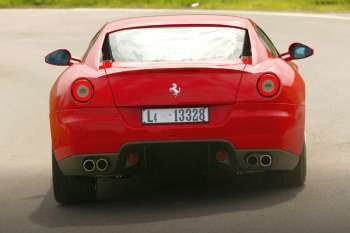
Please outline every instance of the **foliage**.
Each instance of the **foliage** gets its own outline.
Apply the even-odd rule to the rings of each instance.
[[[298,11],[350,11],[350,0],[0,0],[0,7],[12,8],[13,7],[129,7],[152,8],[190,8],[192,3],[197,2],[199,3],[199,8],[208,9],[236,9],[259,10],[275,10]]]

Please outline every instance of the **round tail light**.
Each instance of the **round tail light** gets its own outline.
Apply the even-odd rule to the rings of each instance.
[[[267,97],[271,97],[277,94],[280,88],[280,82],[279,78],[275,75],[271,74],[264,74],[258,79],[257,86],[258,91],[262,96]]]
[[[86,102],[90,100],[92,98],[93,94],[93,86],[91,82],[89,80],[85,79],[77,79],[73,84],[71,89],[74,99],[80,102]]]

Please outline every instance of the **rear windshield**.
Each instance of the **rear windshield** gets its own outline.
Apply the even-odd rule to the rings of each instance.
[[[187,26],[185,27],[158,27],[130,29],[118,31],[109,34],[109,40],[111,52],[113,59],[118,62],[177,62],[181,61],[186,62],[215,62],[232,61],[233,59],[240,58],[242,54],[244,44],[245,30],[231,27],[197,27]]]

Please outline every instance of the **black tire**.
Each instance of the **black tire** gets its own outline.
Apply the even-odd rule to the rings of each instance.
[[[85,202],[91,202],[96,200],[96,180],[95,178],[80,176],[67,176],[63,174],[58,165],[54,155],[52,155],[52,176],[54,196],[57,202],[64,204],[71,204]]]
[[[299,187],[304,185],[306,178],[306,147],[305,144],[299,160],[298,164],[294,170],[290,171],[283,172],[282,177],[283,175],[283,181],[285,186],[290,187]]]

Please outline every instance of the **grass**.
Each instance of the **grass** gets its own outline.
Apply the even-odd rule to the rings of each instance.
[[[251,10],[296,11],[338,12],[350,12],[350,0],[0,0],[0,7],[5,8],[13,8],[46,7],[60,8],[71,7],[104,7],[127,8],[190,8],[191,4],[198,1],[200,9],[228,9]]]

